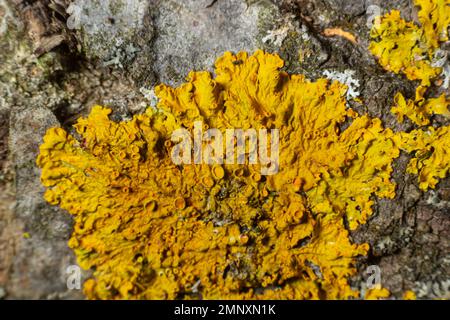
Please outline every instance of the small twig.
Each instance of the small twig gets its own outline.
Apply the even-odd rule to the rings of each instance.
[[[213,6],[217,1],[218,0],[213,0],[210,4],[205,7],[208,8],[209,8]]]

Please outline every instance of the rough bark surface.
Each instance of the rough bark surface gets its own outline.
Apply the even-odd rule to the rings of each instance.
[[[0,0],[0,298],[29,298],[52,299],[84,298],[80,290],[68,290],[66,268],[75,263],[74,255],[67,246],[72,224],[70,214],[45,203],[35,160],[41,140],[47,128],[60,124],[68,129],[79,116],[87,114],[92,105],[101,104],[113,108],[115,120],[124,119],[144,110],[150,99],[149,90],[156,83],[180,84],[191,70],[212,70],[215,59],[225,51],[253,51],[257,48],[279,53],[286,62],[286,71],[304,74],[311,79],[320,78],[325,70],[334,71],[355,70],[364,107],[353,105],[357,110],[381,118],[385,126],[398,130],[412,129],[411,122],[398,124],[390,110],[395,93],[400,91],[412,97],[415,85],[403,77],[385,72],[368,51],[368,6],[377,4],[383,13],[395,8],[400,10],[405,18],[416,20],[416,11],[410,0],[375,1],[345,0],[283,0],[269,1],[241,0],[197,0],[144,1],[111,0],[108,7],[101,1],[46,0],[42,1]],[[395,200],[377,200],[373,217],[351,235],[356,243],[368,242],[371,246],[370,254],[359,261],[359,275],[351,280],[355,288],[364,288],[367,265],[377,265],[381,268],[382,285],[390,290],[395,298],[401,298],[404,290],[414,290],[419,298],[449,298],[450,276],[449,236],[450,230],[450,178],[443,179],[435,190],[425,192],[419,191],[415,177],[403,174],[410,157],[403,154],[395,163],[394,180],[399,184]],[[323,31],[327,28],[341,28],[355,35],[358,41],[354,43],[340,37],[326,37]],[[287,30],[280,41],[266,36],[281,30]],[[442,124],[444,120],[437,117],[433,122]],[[125,7],[134,14],[124,14]]]

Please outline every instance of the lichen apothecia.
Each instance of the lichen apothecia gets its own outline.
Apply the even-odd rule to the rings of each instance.
[[[432,188],[448,174],[450,137],[448,127],[424,127],[408,132],[395,132],[383,126],[380,119],[359,114],[347,106],[345,85],[323,79],[313,82],[300,75],[281,71],[284,62],[279,56],[258,50],[252,55],[227,52],[216,61],[215,78],[209,72],[190,72],[187,82],[176,88],[161,84],[155,88],[159,104],[128,121],[116,122],[109,119],[110,109],[95,105],[88,117],[79,119],[75,125],[76,135],[71,135],[62,128],[52,128],[47,131],[37,161],[42,171],[41,181],[46,188],[45,198],[50,204],[58,205],[73,215],[75,223],[69,246],[75,251],[80,267],[93,270],[93,276],[83,284],[85,294],[92,299],[344,299],[360,297],[360,293],[349,285],[348,278],[356,274],[356,258],[368,253],[368,244],[354,244],[349,237],[349,231],[366,222],[373,212],[374,198],[394,198],[396,186],[391,177],[394,162],[401,150],[415,154],[408,167],[409,173],[418,175],[422,190]],[[191,131],[196,120],[202,122],[206,128],[279,129],[279,173],[263,177],[259,164],[174,164],[170,156],[173,145],[170,134],[181,127]],[[380,41],[370,48],[388,70],[405,73],[410,79],[419,79],[425,87],[439,73],[425,60],[415,61],[410,54],[428,56],[446,36],[438,31],[449,22],[424,14],[437,6],[440,18],[446,1],[416,1],[422,8],[420,16],[422,27],[403,21],[395,11],[384,17],[372,36]],[[425,126],[430,112],[446,114],[446,97],[412,106],[399,97],[396,111]],[[414,40],[394,61],[395,41],[405,36]],[[389,297],[389,290],[381,288],[367,291],[365,298]],[[416,46],[415,38],[424,41],[428,47]],[[423,92],[418,89],[418,96],[423,100]],[[408,291],[405,296],[412,298],[414,294]]]

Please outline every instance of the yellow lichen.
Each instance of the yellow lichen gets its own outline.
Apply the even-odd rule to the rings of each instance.
[[[374,300],[385,299],[389,298],[390,294],[390,293],[387,289],[383,288],[373,288],[375,289],[371,289],[367,290],[364,298],[367,300]]]
[[[431,62],[436,51],[442,42],[448,41],[448,30],[450,22],[450,0],[414,0],[415,5],[419,7],[418,15],[421,26],[403,20],[400,16],[400,12],[395,10],[381,18],[379,23],[375,24],[371,31],[371,37],[376,40],[371,42],[369,49],[379,59],[379,63],[387,70],[397,73],[402,72],[411,80],[421,80],[421,85],[416,88],[415,100],[406,99],[401,92],[397,93],[394,98],[394,106],[390,111],[396,115],[399,122],[403,122],[405,116],[417,125],[422,126],[431,125],[430,117],[435,114],[450,117],[449,107],[450,101],[445,93],[436,98],[425,99],[425,95],[431,79],[440,74],[441,70],[432,66]],[[422,130],[414,130],[410,133],[398,133],[397,146],[408,152],[414,152],[415,156],[408,165],[407,172],[419,175],[419,187],[424,190],[435,187],[439,178],[443,178],[447,175],[450,139],[447,126],[436,129],[432,127]]]
[[[397,93],[394,99],[395,105],[391,110],[392,113],[396,115],[399,122],[403,122],[405,116],[407,117],[416,124],[422,126],[430,124],[430,116],[434,114],[442,115],[446,117],[450,117],[450,113],[448,109],[450,105],[450,100],[443,94],[437,98],[424,99],[424,95],[427,88],[420,85],[416,90],[415,100],[406,100],[402,93]]]
[[[427,42],[428,47],[432,49],[438,48],[440,43],[449,40],[448,33],[448,28],[450,24],[450,0],[414,0],[415,5],[420,7],[418,17],[424,31],[424,36]]]
[[[414,130],[409,133],[399,133],[399,139],[398,143],[402,149],[408,152],[414,152],[416,156],[408,163],[407,172],[413,174],[418,175],[419,181],[419,187],[424,190],[435,187],[439,180],[446,177],[450,167],[450,126],[444,126],[439,128],[428,127],[423,130]]]
[[[403,296],[404,301],[405,300],[415,300],[417,299],[416,294],[412,291],[410,290],[406,290]]]
[[[150,109],[128,121],[116,123],[109,119],[110,110],[96,105],[88,117],[79,119],[75,126],[77,139],[60,128],[48,129],[36,163],[42,168],[41,181],[47,188],[44,199],[69,211],[75,218],[74,230],[68,245],[75,251],[80,267],[94,270],[92,278],[84,283],[84,292],[91,299],[165,299],[188,298],[223,299],[340,299],[360,296],[348,284],[347,279],[356,273],[355,257],[367,254],[368,244],[351,244],[345,222],[353,230],[371,215],[374,196],[392,198],[395,194],[395,185],[390,179],[393,161],[399,154],[399,148],[412,151],[433,148],[433,155],[416,161],[419,176],[434,185],[435,177],[445,176],[442,154],[448,134],[439,129],[429,137],[424,133],[396,134],[383,127],[380,120],[360,115],[346,107],[345,86],[337,82],[330,83],[324,78],[312,83],[300,75],[290,75],[280,70],[284,62],[276,55],[257,51],[251,57],[243,52],[234,55],[228,52],[216,61],[216,78],[205,72],[191,72],[186,83],[177,88],[160,85],[154,90],[159,98],[157,111]],[[225,133],[227,128],[280,129],[279,172],[273,175],[261,176],[261,164],[251,164],[247,156],[243,164],[174,164],[171,157],[174,145],[170,134],[181,127],[193,133],[198,122],[205,128],[216,128]],[[347,121],[348,129],[339,129]]]
[[[387,70],[396,73],[403,73],[411,80],[420,80],[422,85],[426,86],[430,86],[430,80],[437,76],[442,72],[441,68],[433,67],[431,62],[435,52],[439,47],[440,43],[448,40],[448,26],[450,22],[450,0],[414,0],[415,4],[420,8],[418,15],[421,26],[408,22],[401,18],[399,10],[394,10],[382,17],[379,22],[374,24],[370,35],[373,40],[368,49],[377,57],[380,64]]]
[[[345,212],[350,229],[355,229],[359,224],[364,223],[372,213],[373,200],[371,198],[374,194],[380,197],[391,198],[395,197],[395,184],[389,180],[392,170],[391,166],[392,160],[399,156],[399,150],[393,140],[395,136],[391,130],[383,128],[379,119],[371,119],[367,116],[356,118],[349,128],[342,133],[340,139],[346,143],[347,149],[343,152],[353,157],[346,166],[342,166],[340,170],[332,171],[330,170],[323,174],[317,187],[307,192],[314,211],[330,214],[334,212]]]
[[[347,284],[346,278],[355,272],[353,265],[355,256],[366,254],[368,246],[350,244],[343,222],[343,215],[348,214],[353,228],[371,213],[371,195],[392,196],[394,184],[389,181],[390,163],[398,154],[392,141],[392,131],[382,129],[379,120],[360,116],[345,107],[345,87],[338,83],[329,84],[327,80],[310,82],[300,75],[291,76],[278,70],[284,63],[278,56],[257,51],[253,56],[227,53],[217,61],[215,80],[206,72],[191,73],[187,83],[176,89],[162,85],[156,88],[160,112],[149,111],[126,122],[114,123],[108,119],[109,110],[98,106],[93,108],[89,118],[79,120],[75,127],[80,137],[79,141],[59,128],[49,129],[37,161],[42,170],[42,182],[48,188],[44,197],[51,203],[59,205],[75,216],[75,229],[69,244],[74,249],[82,268],[95,268],[94,278],[85,283],[85,291],[89,298],[186,298],[199,292],[205,298],[346,298],[358,295]],[[194,122],[200,120],[208,127],[223,130],[227,128],[280,128],[280,173],[262,179],[257,165],[226,164],[222,166],[194,165],[175,166],[170,159],[170,132],[182,126],[191,129]],[[356,118],[347,130],[340,132],[338,125],[352,117]],[[380,154],[380,161],[366,163],[365,158]]]
[[[411,22],[407,22],[400,17],[400,12],[395,10],[382,17],[380,24],[376,24],[371,31],[371,37],[379,41],[372,41],[368,49],[378,58],[379,63],[387,70],[396,73],[403,73],[411,80],[421,80],[422,85],[430,86],[430,80],[441,73],[441,69],[432,67],[430,62],[427,48],[420,46],[423,36],[423,30]]]

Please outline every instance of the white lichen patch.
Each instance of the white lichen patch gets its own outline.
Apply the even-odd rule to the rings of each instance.
[[[283,19],[279,21],[280,23],[279,27],[273,30],[269,30],[266,36],[260,40],[264,43],[269,43],[275,46],[280,47],[282,46],[283,42],[287,37],[290,32],[295,32],[299,34],[303,41],[307,41],[311,39],[308,33],[308,28],[304,25],[300,26],[298,22],[294,20],[295,16],[293,15],[286,15]]]
[[[134,56],[138,51],[139,50],[130,43],[124,47],[123,46],[123,40],[119,39],[118,39],[115,44],[115,55],[112,59],[103,62],[103,66],[105,67],[110,66],[118,66],[119,68],[123,68],[123,66],[122,61],[126,61],[129,57],[134,57]]]
[[[430,189],[429,196],[426,201],[427,205],[431,205],[439,209],[449,208],[450,207],[450,203],[449,201],[441,200],[436,192]]]
[[[303,41],[309,41],[310,39],[309,33],[307,32],[309,32],[308,28],[304,25],[302,25],[301,30],[301,37]]]
[[[348,89],[346,93],[347,100],[356,99],[360,94],[359,90],[360,84],[359,80],[355,78],[355,71],[348,69],[343,72],[326,70],[322,73],[325,77],[331,80],[337,81],[341,83],[346,85]]]
[[[425,282],[415,282],[415,290],[417,298],[421,298],[444,299],[450,299],[450,280],[444,280],[446,281],[436,282],[429,281]]]
[[[446,89],[448,89],[450,85],[450,65],[449,58],[450,58],[448,53],[446,50],[438,49],[435,53],[432,60],[431,66],[434,67],[442,68],[442,72],[441,75],[443,79],[442,85],[441,86]]]
[[[156,95],[155,96],[154,88],[151,88],[141,87],[139,90],[144,97],[149,103],[149,106],[155,109],[158,102],[158,99]]]
[[[8,23],[13,22],[11,23],[17,24],[16,20],[11,10],[5,0],[0,0],[0,36],[4,35],[7,32],[8,28]]]
[[[442,87],[446,89],[449,89],[450,85],[450,64],[447,60],[447,63],[443,66],[443,70],[442,74],[443,78],[443,82]]]
[[[381,251],[388,250],[390,251],[395,244],[395,243],[389,236],[385,236],[376,244],[376,248],[377,248]]]
[[[268,33],[262,40],[263,43],[267,43],[269,42],[276,46],[280,47],[287,36],[289,30],[289,26],[284,26],[275,30],[269,30]]]
[[[436,51],[432,60],[431,66],[434,67],[442,67],[446,64],[448,55],[448,53],[444,50],[439,49],[439,50]]]
[[[144,17],[147,11],[148,3],[143,0],[111,0],[97,1],[76,0],[71,2],[66,11],[70,15],[67,21],[67,27],[72,30],[77,30],[82,35],[83,43],[89,55],[100,58],[105,66],[117,66],[122,68],[125,63],[131,61],[135,56],[138,49],[133,46],[132,38],[143,28],[144,22]]]
[[[70,15],[66,22],[69,29],[74,29],[78,30],[82,28],[89,34],[94,34],[103,30],[105,25],[126,25],[131,28],[138,28],[142,27],[142,17],[144,16],[147,6],[145,2],[132,0],[102,0],[101,2],[81,0],[76,0],[71,2],[66,11]],[[119,8],[118,10],[113,10],[114,7]]]

